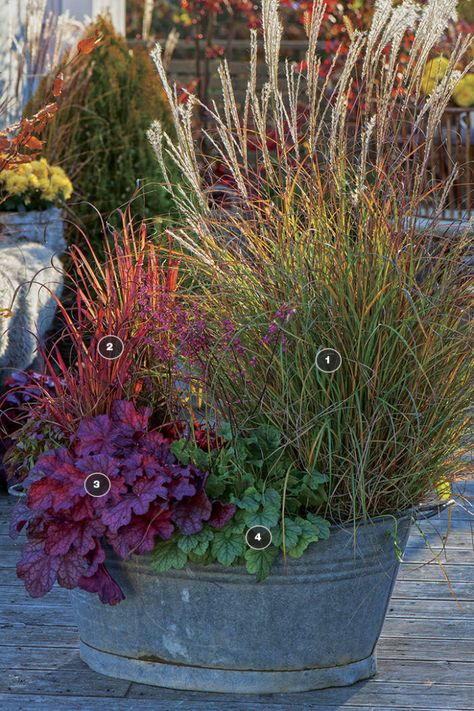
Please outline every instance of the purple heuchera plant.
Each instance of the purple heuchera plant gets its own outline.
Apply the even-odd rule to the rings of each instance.
[[[191,465],[182,466],[170,451],[172,437],[148,429],[150,410],[138,410],[129,401],[115,401],[109,414],[84,419],[70,445],[42,454],[24,483],[28,492],[26,503],[20,503],[13,512],[10,534],[15,538],[25,525],[28,540],[16,570],[31,596],[40,597],[47,593],[56,582],[67,589],[78,588],[98,594],[101,602],[115,604],[124,599],[124,594],[107,569],[104,543],[109,545],[122,560],[133,554],[142,554],[153,550],[156,538],[169,539],[176,530],[183,536],[201,531],[205,522],[216,529],[223,526],[234,516],[235,508],[232,504],[209,500],[204,487],[208,474]],[[95,498],[85,493],[84,482],[87,476],[96,472],[106,473],[112,484],[107,496]]]

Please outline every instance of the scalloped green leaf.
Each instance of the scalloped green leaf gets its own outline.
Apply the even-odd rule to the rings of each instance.
[[[297,558],[301,557],[310,544],[329,537],[330,529],[329,523],[324,519],[314,514],[309,514],[307,519],[298,518],[297,522],[301,528],[301,533],[295,546],[287,550],[290,557]]]
[[[280,510],[281,506],[281,497],[279,493],[276,489],[270,487],[264,490],[262,497],[262,502],[264,508]]]
[[[192,550],[198,555],[203,555],[208,548],[210,542],[214,536],[214,532],[207,528],[205,528],[198,533],[187,536],[180,536],[178,540],[178,548],[188,555]]]
[[[211,551],[219,563],[225,566],[230,566],[239,557],[244,553],[245,547],[245,542],[243,536],[240,534],[235,534],[227,535],[220,532],[215,535],[211,545]]]
[[[280,510],[272,508],[270,509],[265,509],[254,512],[247,512],[245,516],[245,522],[248,528],[255,526],[265,526],[270,529],[276,526],[280,517]]]
[[[273,564],[278,554],[278,550],[275,546],[270,546],[263,550],[256,550],[250,549],[245,552],[246,568],[250,574],[255,574],[258,582],[263,581],[269,574]]]
[[[235,504],[240,508],[248,512],[257,512],[260,507],[262,497],[255,487],[251,486],[253,487],[248,487],[240,498],[235,497],[231,497],[231,501]]]
[[[328,539],[330,534],[330,523],[325,519],[318,515],[311,513],[307,514],[307,520],[311,522],[315,528],[319,539]]]
[[[285,525],[284,528],[284,532],[285,546],[287,551],[288,551],[296,546],[300,538],[302,531],[302,527],[296,520],[285,517],[284,521]],[[280,544],[283,549],[283,528],[284,527],[280,526],[281,530],[281,542]]]
[[[164,542],[159,542],[156,546],[153,552],[151,566],[156,572],[164,572],[171,569],[180,569],[184,568],[187,562],[187,554],[178,547],[178,539],[174,539]]]

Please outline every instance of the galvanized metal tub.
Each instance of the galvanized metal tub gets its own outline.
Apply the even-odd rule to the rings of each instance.
[[[135,557],[125,563],[110,555],[107,566],[126,594],[126,600],[115,607],[103,606],[96,597],[82,591],[72,591],[72,599],[79,626],[81,658],[93,669],[104,674],[137,682],[178,689],[240,693],[264,693],[291,692],[346,685],[374,675],[376,671],[375,651],[399,565],[395,551],[393,534],[403,552],[408,537],[411,517],[407,514],[399,517],[380,517],[357,527],[356,536],[352,527],[333,527],[329,539],[312,545],[299,560],[278,560],[265,582],[257,583],[242,567],[190,566],[182,570],[156,574],[150,569],[148,556]]]

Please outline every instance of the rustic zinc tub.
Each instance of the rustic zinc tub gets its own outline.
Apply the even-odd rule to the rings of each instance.
[[[182,570],[158,574],[151,571],[149,556],[134,557],[125,563],[110,555],[107,566],[124,591],[127,600],[114,607],[102,605],[96,597],[82,591],[73,591],[72,598],[79,626],[82,658],[92,669],[104,674],[143,683],[179,689],[239,693],[291,692],[346,685],[374,675],[376,670],[375,646],[379,637],[399,565],[395,551],[394,536],[403,552],[409,533],[411,515],[379,517],[357,527],[356,538],[352,526],[332,527],[330,539],[311,545],[300,560],[278,560],[268,578],[259,584],[242,567],[190,566]]]

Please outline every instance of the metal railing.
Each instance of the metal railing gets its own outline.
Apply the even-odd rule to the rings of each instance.
[[[456,177],[447,194],[447,198],[442,217],[449,220],[465,220],[474,217],[474,106],[468,109],[453,107],[449,107],[443,117],[430,156],[430,168],[433,179],[443,181],[448,179],[454,167],[458,170]]]

